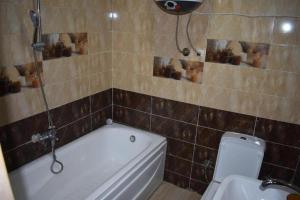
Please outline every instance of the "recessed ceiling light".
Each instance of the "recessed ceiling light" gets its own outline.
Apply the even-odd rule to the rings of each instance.
[[[293,24],[290,22],[283,22],[281,25],[281,29],[283,33],[288,33],[292,31],[293,29]]]
[[[109,18],[112,19],[117,19],[119,17],[118,13],[114,12],[110,12],[108,15]]]

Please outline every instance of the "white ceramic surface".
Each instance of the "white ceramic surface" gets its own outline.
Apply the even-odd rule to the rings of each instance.
[[[292,191],[286,188],[281,187],[277,186],[273,187],[269,187],[263,190],[260,187],[262,181],[252,178],[241,176],[235,175],[231,175],[233,176],[228,176],[220,185],[213,199],[211,200],[285,200],[287,199],[287,195],[291,193]]]
[[[119,199],[125,200],[134,199],[143,199],[148,197],[162,181],[166,148],[166,139],[157,135],[144,131],[117,124],[102,127],[58,149],[57,153],[57,157],[64,165],[64,170],[61,174],[55,175],[50,172],[49,168],[52,160],[50,154],[44,156],[10,173],[10,178],[16,199],[25,200],[39,200],[43,199],[52,200],[59,200],[66,199],[70,200]],[[136,141],[131,143],[130,139],[131,134],[136,137]]]

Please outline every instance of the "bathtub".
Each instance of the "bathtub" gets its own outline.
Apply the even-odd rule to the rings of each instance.
[[[96,200],[130,200],[137,199],[146,200],[157,187],[159,186],[163,179],[164,164],[166,152],[166,139],[160,136],[144,131],[117,124],[111,124],[98,129],[62,147],[57,150],[57,158],[64,163],[64,169],[62,173],[57,175],[52,174],[49,169],[52,159],[50,154],[44,156],[10,173],[10,179],[16,200]]]

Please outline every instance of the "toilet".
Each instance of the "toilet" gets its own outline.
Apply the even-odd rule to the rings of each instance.
[[[255,137],[243,134],[231,132],[226,132],[223,136],[220,143],[214,172],[213,179],[209,185],[201,199],[202,200],[212,200],[220,184],[227,176],[232,175],[240,175],[257,179],[259,174],[264,154],[265,148],[265,143],[262,139]]]

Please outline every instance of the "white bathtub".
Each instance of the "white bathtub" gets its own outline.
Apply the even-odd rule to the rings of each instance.
[[[81,138],[58,149],[57,154],[58,160],[62,161],[64,165],[64,170],[61,174],[55,175],[51,173],[49,169],[52,159],[50,154],[44,156],[10,173],[10,178],[16,200],[112,200],[128,200],[139,199],[146,200],[162,181],[163,177],[164,163],[166,151],[166,139],[157,135],[144,131],[117,124],[104,126]],[[136,137],[136,141],[131,143],[130,139],[131,134]]]

